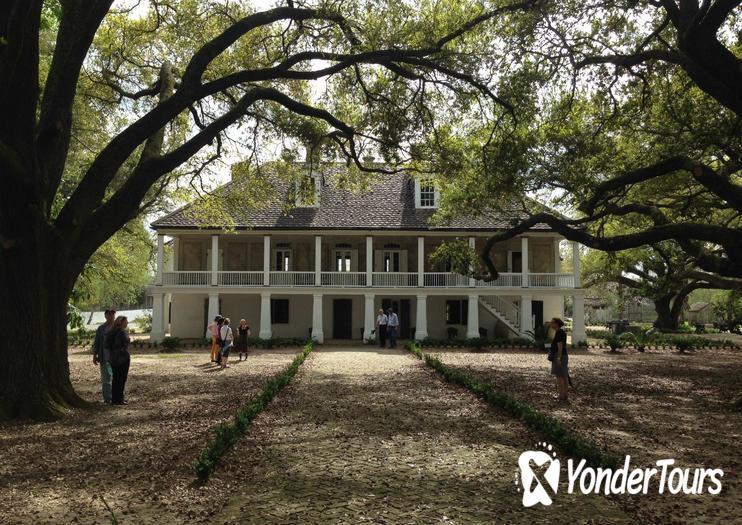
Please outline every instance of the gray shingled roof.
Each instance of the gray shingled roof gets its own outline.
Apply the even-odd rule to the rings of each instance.
[[[239,198],[233,198],[236,192],[241,190],[238,183],[228,183],[215,192],[224,195],[231,194],[231,198],[224,200],[226,211],[233,222],[232,226],[238,228],[297,230],[312,229],[429,230],[482,230],[487,231],[507,229],[526,216],[515,201],[506,209],[501,209],[479,217],[460,217],[444,225],[429,226],[429,219],[435,214],[435,209],[419,209],[415,208],[414,179],[408,174],[401,173],[392,175],[379,175],[368,192],[357,193],[336,187],[330,177],[325,177],[320,193],[320,207],[295,207],[285,214],[285,205],[279,200],[258,209],[241,206]],[[194,210],[193,202],[152,222],[153,229],[220,229],[223,225],[213,224]],[[275,184],[278,195],[285,199],[288,194],[288,183],[278,180]],[[549,230],[548,225],[538,225],[532,229]]]

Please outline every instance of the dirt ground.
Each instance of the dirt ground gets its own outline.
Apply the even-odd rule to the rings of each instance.
[[[491,353],[436,352],[446,364],[465,369],[503,391],[525,401],[556,418],[576,434],[599,445],[601,449],[622,458],[629,453],[633,466],[652,466],[659,459],[672,458],[683,468],[722,468],[724,472],[722,493],[716,496],[706,494],[701,496],[658,494],[623,498],[622,506],[638,516],[641,523],[688,524],[742,523],[742,455],[739,450],[742,433],[742,409],[734,405],[742,396],[742,352],[738,350],[702,350],[682,355],[674,351],[620,352],[572,350],[570,354],[570,372],[576,387],[568,405],[559,404],[553,400],[556,390],[545,355],[529,351],[502,350]]]
[[[298,349],[263,350],[225,372],[214,369],[205,350],[177,354],[135,353],[127,393],[130,405],[77,411],[52,424],[0,424],[0,523],[111,523],[105,502],[115,511],[119,524],[180,523],[552,523],[554,516],[571,523],[640,523],[685,524],[740,523],[740,444],[742,415],[733,403],[742,396],[742,355],[737,351],[702,351],[689,355],[664,352],[610,354],[596,351],[573,351],[570,363],[577,390],[569,406],[557,406],[551,399],[553,388],[544,354],[505,350],[476,354],[464,350],[439,352],[446,363],[465,368],[558,418],[577,433],[617,455],[631,454],[634,465],[651,466],[657,459],[674,458],[682,467],[724,468],[723,491],[719,496],[566,497],[561,489],[551,508],[522,509],[513,479],[517,456],[539,439],[530,430],[461,389],[444,383],[418,360],[401,351],[320,347],[307,361],[293,381],[256,420],[206,485],[197,485],[189,465],[205,446],[215,424],[226,419],[271,376],[289,364]],[[87,353],[75,349],[70,356],[73,385],[90,401],[100,399],[98,370]]]
[[[120,524],[187,522],[187,514],[207,515],[213,511],[209,504],[218,487],[196,487],[190,465],[209,440],[214,425],[231,417],[238,406],[260,389],[266,379],[289,364],[298,349],[255,351],[246,361],[222,371],[210,364],[207,349],[180,354],[133,353],[126,395],[130,404],[124,407],[101,405],[90,410],[78,410],[63,420],[48,424],[0,424],[0,523],[54,523],[111,523],[103,500],[114,510]],[[92,364],[90,353],[72,349],[70,357],[71,378],[79,394],[91,401],[101,400],[98,367]]]

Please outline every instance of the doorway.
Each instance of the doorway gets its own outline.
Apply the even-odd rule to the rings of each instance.
[[[544,322],[544,305],[543,301],[537,300],[532,300],[532,307],[533,328],[543,326]]]
[[[395,299],[387,298],[382,300],[382,307],[385,313],[390,307],[393,308],[394,312],[398,314],[400,326],[398,339],[411,339],[410,310],[410,299]]]
[[[352,339],[352,299],[333,299],[333,339]]]

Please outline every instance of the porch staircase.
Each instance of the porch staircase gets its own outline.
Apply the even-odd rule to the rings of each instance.
[[[517,298],[504,296],[494,295],[496,296],[480,296],[479,301],[481,306],[494,317],[499,320],[509,328],[516,336],[520,335],[520,310]]]

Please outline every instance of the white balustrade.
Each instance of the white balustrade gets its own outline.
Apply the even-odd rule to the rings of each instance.
[[[418,274],[409,272],[373,272],[373,287],[388,287],[392,288],[397,287],[414,287],[418,286]]]
[[[273,286],[283,287],[302,286],[315,286],[315,275],[314,271],[309,272],[291,271],[272,271],[270,274],[270,285]]]
[[[263,271],[220,271],[218,275],[219,281],[218,279],[219,285],[226,286],[240,286],[244,287],[263,286]]]
[[[469,277],[457,273],[449,272],[431,272],[424,274],[424,286],[429,287],[469,287]]]
[[[163,285],[180,286],[205,286],[210,284],[211,272],[209,271],[174,271],[170,272],[162,272],[162,281]]]
[[[321,272],[321,285],[331,287],[366,287],[366,272]]]
[[[529,276],[529,287],[549,287],[570,288],[574,288],[574,278],[573,274],[559,273],[531,273]]]
[[[520,326],[520,313],[519,302],[513,298],[501,296],[480,296],[480,300],[498,312],[503,316],[516,328]]]
[[[491,281],[479,280],[476,281],[476,286],[481,288],[502,287],[522,287],[522,273],[499,273],[497,279]]]

